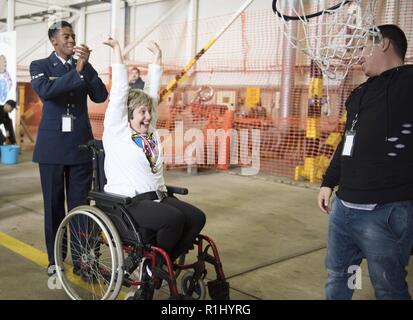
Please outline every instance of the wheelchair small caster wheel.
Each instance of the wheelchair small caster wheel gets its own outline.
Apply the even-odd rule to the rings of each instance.
[[[199,280],[194,279],[194,273],[192,272],[187,272],[182,276],[181,283],[181,292],[182,292],[184,296],[192,298],[194,300],[205,300],[206,296],[206,287],[204,281],[201,279],[197,279]],[[190,290],[191,288],[192,286],[192,290]]]

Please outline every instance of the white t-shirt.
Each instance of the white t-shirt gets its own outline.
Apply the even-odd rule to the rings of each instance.
[[[148,76],[146,83],[145,90],[155,101],[154,107],[151,113],[151,124],[149,130],[154,133],[159,150],[155,165],[156,173],[152,173],[150,165],[142,149],[136,145],[132,138],[133,131],[129,125],[127,111],[127,100],[129,87],[127,73],[127,66],[123,64],[112,64],[112,85],[108,107],[106,111],[104,122],[104,130],[102,139],[105,152],[105,162],[104,167],[107,180],[104,190],[108,192],[132,197],[138,194],[158,190],[166,191],[163,173],[162,148],[161,148],[159,136],[155,129],[156,121],[156,103],[158,99],[162,69],[159,65],[153,64],[149,65]]]
[[[377,204],[358,204],[342,201],[344,200],[340,200],[345,207],[353,209],[369,211],[373,211],[376,208]]]

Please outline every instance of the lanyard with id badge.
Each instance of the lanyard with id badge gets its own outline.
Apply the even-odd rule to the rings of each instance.
[[[67,108],[67,113],[66,115],[62,115],[62,132],[72,132],[74,127],[74,116],[69,113],[69,108]]]
[[[62,115],[62,132],[72,132],[74,127],[74,121],[75,117],[71,114],[70,115],[69,108],[70,104],[68,104],[67,109],[67,113],[66,115]],[[64,62],[64,66],[69,72],[71,69],[71,63],[68,59],[68,61]]]
[[[346,156],[351,157],[353,156],[354,145],[355,143],[356,133],[355,129],[361,110],[362,112],[361,107],[364,96],[367,91],[367,86],[365,86],[361,95],[359,99],[357,111],[352,123],[350,130],[346,130],[344,138],[345,138],[343,147],[342,152],[342,156]]]
[[[345,132],[345,139],[342,152],[342,156],[347,156],[351,157],[353,155],[354,143],[355,143],[356,131],[354,131],[355,125],[357,124],[358,118],[358,112],[355,116],[354,120],[353,120],[351,128]]]

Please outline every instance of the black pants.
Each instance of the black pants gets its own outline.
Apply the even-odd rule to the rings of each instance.
[[[45,234],[47,251],[48,255],[49,263],[54,263],[54,243],[57,230],[66,213],[65,206],[66,199],[68,211],[80,205],[86,204],[87,200],[87,196],[91,186],[92,176],[92,163],[84,163],[86,164],[73,165],[69,166],[56,164],[39,164],[42,190],[43,194],[45,215]],[[72,240],[72,260],[74,261],[78,259],[78,255],[79,249],[73,247],[75,244]],[[82,229],[87,220],[78,223]],[[65,246],[62,251],[65,252]]]
[[[185,202],[179,200],[173,197],[167,197],[161,203],[149,200],[144,200],[135,205],[127,208],[139,227],[155,231],[156,233],[156,245],[167,251],[173,261],[182,254],[191,249],[195,239],[199,234],[205,224],[205,214],[199,209]]]
[[[6,139],[3,134],[1,130],[0,131],[0,145],[3,145]]]

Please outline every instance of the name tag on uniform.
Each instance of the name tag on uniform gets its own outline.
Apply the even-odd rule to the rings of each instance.
[[[62,132],[72,132],[73,130],[73,119],[72,115],[62,115]]]
[[[356,132],[354,131],[346,131],[345,135],[345,139],[342,152],[342,156],[349,156],[351,157],[353,153],[354,144]]]

